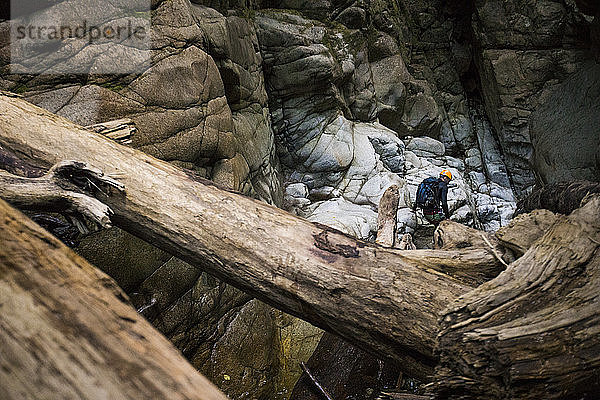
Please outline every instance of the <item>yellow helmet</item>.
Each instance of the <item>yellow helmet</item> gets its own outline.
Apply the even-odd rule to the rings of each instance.
[[[445,176],[451,180],[452,179],[452,175],[450,171],[445,169],[440,172],[440,176]]]

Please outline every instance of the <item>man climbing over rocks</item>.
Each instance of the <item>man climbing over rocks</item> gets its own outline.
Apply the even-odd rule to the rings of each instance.
[[[422,208],[425,219],[436,226],[443,220],[451,218],[447,202],[448,184],[452,178],[452,174],[449,170],[445,169],[439,173],[439,178],[429,177],[422,181],[417,190],[416,201],[413,209]]]

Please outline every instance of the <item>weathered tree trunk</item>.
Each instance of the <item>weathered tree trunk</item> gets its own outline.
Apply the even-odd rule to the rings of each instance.
[[[493,249],[502,254],[505,250],[500,246],[492,233],[484,232],[450,220],[444,220],[439,224],[434,233],[433,245],[434,249],[452,250],[474,248],[489,248],[491,243]],[[503,255],[507,257],[505,261],[510,262],[510,254]]]
[[[386,190],[382,196],[379,204],[377,226],[377,230],[376,243],[385,247],[394,247],[396,236],[397,213],[399,200],[399,194],[397,185],[392,185]]]
[[[470,286],[435,270],[443,270],[446,260],[455,264],[457,260],[439,253],[433,258],[427,253],[403,252],[358,241],[326,227],[314,224],[258,201],[217,188],[211,182],[194,178],[180,169],[133,149],[123,146],[17,98],[0,95],[0,144],[18,154],[26,154],[41,165],[48,166],[63,160],[82,160],[125,185],[125,195],[114,190],[102,199],[114,212],[113,223],[124,229],[276,307],[339,335],[361,347],[398,360],[407,374],[424,379],[432,373],[437,360],[433,353],[437,331],[437,315],[454,299],[470,290]],[[481,259],[463,257],[463,262],[481,264]]]
[[[446,266],[445,272],[467,282],[478,285],[492,279],[502,272],[508,264],[514,260],[514,255],[512,251],[500,244],[499,240],[492,233],[485,232],[448,220],[443,220],[434,232],[434,249],[458,252],[460,255],[452,267]],[[468,255],[475,258],[480,257],[481,261],[478,265],[470,262],[463,263],[459,260]],[[489,257],[495,258],[494,262],[486,262]]]
[[[222,399],[227,399],[208,380],[200,375],[171,344],[128,304],[124,294],[112,279],[86,262],[41,228],[0,199],[0,322],[0,398],[7,400],[42,399]]]
[[[540,209],[527,214],[522,214],[516,217],[506,226],[498,230],[494,235],[498,240],[500,245],[513,251],[516,256],[520,257],[539,239],[544,236],[547,231],[559,220],[559,216],[548,210]]]
[[[449,308],[441,320],[441,332],[439,337],[440,361],[435,380],[437,395],[440,399],[596,399],[600,390],[600,219],[600,197],[596,196],[587,204],[568,216],[559,216],[549,230],[497,278],[478,287]]]
[[[396,245],[393,247],[403,250],[416,250],[417,248],[413,241],[412,235],[409,233],[404,233]]]

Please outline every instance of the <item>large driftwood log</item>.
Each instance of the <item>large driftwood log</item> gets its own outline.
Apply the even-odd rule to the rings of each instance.
[[[548,210],[540,209],[527,214],[522,214],[516,217],[506,226],[498,230],[495,235],[501,245],[513,251],[517,257],[521,256],[539,239],[544,236],[551,226],[559,220],[559,216]]]
[[[544,236],[531,245],[528,251],[495,279],[480,286],[448,309],[442,319],[439,346],[441,355],[436,377],[437,395],[439,399],[594,399],[600,392],[600,220],[600,197],[596,196],[568,217],[560,215]]]
[[[437,361],[434,352],[438,314],[454,299],[470,290],[470,286],[435,270],[443,270],[445,261],[457,262],[441,254],[434,258],[426,253],[403,252],[361,242],[323,226],[317,225],[255,200],[217,188],[211,182],[198,179],[173,166],[133,149],[125,147],[17,98],[0,96],[0,144],[17,154],[28,155],[38,164],[49,166],[60,161],[78,159],[96,167],[125,185],[125,195],[115,191],[103,200],[114,212],[113,222],[120,227],[280,309],[297,316],[338,335],[361,347],[398,360],[407,374],[423,379],[430,375]],[[466,258],[462,262],[480,263],[480,259]]]
[[[0,199],[0,326],[0,398],[7,400],[44,399],[221,399],[227,399],[208,380],[200,375],[169,342],[129,305],[124,294],[112,279],[92,266],[19,212]]]
[[[105,201],[115,212],[114,223],[278,307],[299,316],[366,348],[397,359],[410,376],[425,377],[438,359],[432,351],[438,331],[437,314],[447,306],[452,306],[443,318],[438,346],[441,361],[436,380],[439,397],[506,398],[544,398],[547,390],[554,398],[589,398],[600,390],[599,378],[598,304],[600,228],[597,215],[600,211],[600,198],[568,217],[563,217],[519,259],[498,277],[469,293],[470,287],[440,272],[463,256],[462,265],[480,266],[481,260],[472,258],[475,254],[492,259],[500,258],[474,249],[401,252],[358,241],[323,226],[312,224],[268,205],[214,187],[166,163],[117,144],[18,99],[0,96],[0,145],[48,166],[62,160],[81,158],[125,184],[125,195],[116,191]]]

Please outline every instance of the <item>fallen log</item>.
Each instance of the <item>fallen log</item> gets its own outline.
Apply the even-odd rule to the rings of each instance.
[[[47,167],[62,160],[82,158],[125,185],[125,195],[114,190],[105,202],[116,212],[112,222],[128,230],[274,305],[334,332],[361,346],[395,358],[406,373],[415,377],[425,377],[438,358],[432,351],[438,329],[436,321],[440,309],[450,306],[440,320],[442,328],[438,341],[439,366],[435,378],[438,398],[591,398],[600,391],[599,295],[600,245],[600,199],[594,196],[585,208],[561,219],[519,259],[496,278],[469,293],[470,286],[424,265],[435,264],[441,269],[448,260],[441,249],[439,261],[417,251],[403,252],[357,241],[329,228],[311,223],[264,204],[218,188],[168,164],[131,149],[126,148],[18,99],[0,95],[0,144]]]
[[[108,398],[113,399],[180,399],[225,400],[226,396],[191,366],[172,344],[146,321],[128,302],[125,295],[112,279],[92,266],[19,212],[0,199],[0,345],[0,398],[7,400],[40,399],[57,399],[74,400]]]
[[[504,251],[498,244],[493,234],[472,228],[450,220],[443,220],[438,226],[434,232],[433,241],[433,249],[451,250],[471,248],[484,248],[489,247],[488,242],[492,243],[495,250],[502,252]]]
[[[436,394],[438,399],[593,399],[600,393],[600,344],[598,336],[600,322],[600,196],[595,196],[584,206],[568,216],[559,216],[549,230],[517,260],[495,279],[482,285],[464,296],[447,310],[442,318],[439,340],[440,361],[435,378]]]
[[[24,162],[18,157],[13,153],[7,150],[0,146],[0,168],[5,170],[10,173],[20,176],[33,178],[42,176],[46,171],[42,168],[36,167]]]
[[[495,278],[498,274],[504,270],[504,266],[493,253],[489,248],[471,248],[473,249],[453,250],[438,250],[420,249],[402,252],[403,258],[408,262],[416,264],[423,268],[435,270],[446,275],[451,276],[467,285],[476,286]]]
[[[18,98],[0,95],[0,145],[38,165],[47,167],[64,160],[80,160],[101,170],[124,185],[125,194],[113,189],[101,198],[114,212],[112,223],[276,307],[334,333],[363,348],[397,360],[407,374],[422,379],[430,376],[437,361],[434,352],[438,313],[456,298],[470,290],[470,286],[436,270],[444,270],[444,262],[453,260],[441,255],[433,260],[425,253],[417,254],[384,248],[356,240],[324,226],[314,224],[258,201],[218,188],[211,182],[197,178],[167,163],[153,158],[139,151],[118,144]],[[480,263],[479,259],[465,259],[464,262]]]
[[[450,252],[457,252],[454,263],[449,262],[445,263],[445,272],[469,283],[479,285],[494,278],[504,270],[507,265],[515,259],[513,252],[507,247],[502,244],[494,234],[482,231],[448,220],[443,220],[434,232],[434,249],[443,251],[440,256]],[[481,263],[464,262],[464,258],[479,257]]]

